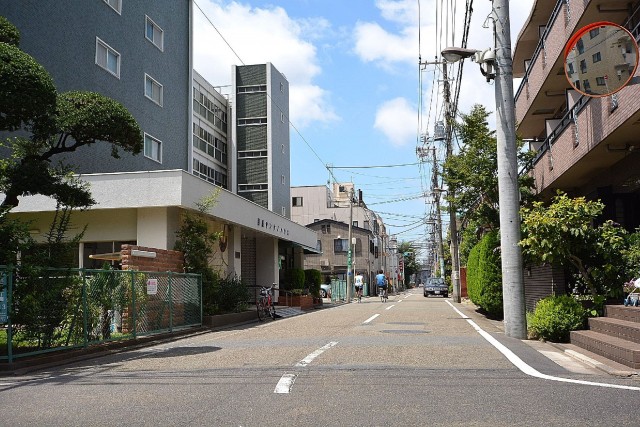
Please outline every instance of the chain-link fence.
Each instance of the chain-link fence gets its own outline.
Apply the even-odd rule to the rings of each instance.
[[[202,324],[202,288],[200,275],[165,272],[148,272],[109,270],[26,268],[0,267],[0,361],[11,361],[15,358],[69,348],[86,347],[91,344],[114,340],[134,338],[138,336],[170,331]]]

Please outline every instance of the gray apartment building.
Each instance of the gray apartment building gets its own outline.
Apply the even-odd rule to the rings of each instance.
[[[232,104],[233,130],[233,143],[237,153],[236,184],[238,194],[286,218],[290,218],[290,145],[289,122],[289,85],[284,75],[270,63],[255,65],[233,66],[233,86],[234,90]]]
[[[302,267],[304,251],[314,251],[317,236],[312,230],[290,221],[288,91],[288,82],[271,64],[234,67],[234,104],[242,111],[241,115],[231,114],[228,100],[192,68],[193,0],[69,0],[63,3],[33,0],[0,0],[0,11],[21,33],[20,48],[33,57],[50,73],[59,92],[74,90],[94,91],[119,101],[132,113],[144,134],[144,152],[136,156],[121,152],[121,159],[112,159],[110,145],[98,143],[69,154],[65,159],[89,183],[96,203],[90,210],[74,213],[74,227],[87,227],[78,248],[79,266],[93,267],[90,260],[102,254],[116,261],[122,244],[165,250],[174,248],[177,230],[185,212],[194,211],[197,202],[206,196],[217,193],[217,203],[206,215],[210,230],[221,232],[224,242],[212,262],[224,275],[235,274],[250,284],[278,283],[285,267]],[[42,239],[55,212],[55,200],[42,196],[23,197],[10,215],[32,222],[34,238]],[[229,127],[229,116],[235,125]]]
[[[144,170],[189,169],[189,154],[187,140],[189,134],[192,79],[190,61],[190,0],[68,0],[63,3],[33,0],[0,0],[0,13],[21,31],[21,49],[33,56],[50,73],[59,92],[74,90],[94,91],[119,101],[132,113],[144,133],[145,144],[144,155],[138,156],[122,153],[120,160],[110,157],[111,147],[105,144],[94,144],[68,156],[78,173],[113,172]]]

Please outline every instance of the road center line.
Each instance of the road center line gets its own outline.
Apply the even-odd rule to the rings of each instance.
[[[541,373],[527,364],[509,349],[480,327],[467,316],[460,312],[450,301],[446,301],[455,311],[473,327],[476,331],[499,351],[513,364],[520,370],[527,375],[542,379],[553,381],[577,384],[610,388],[640,391],[640,387],[629,386],[594,382],[557,377]]]
[[[282,394],[286,394],[290,393],[290,391],[297,376],[296,374],[284,374],[281,378],[275,388],[274,393]]]
[[[388,307],[384,310],[389,310],[395,306],[396,305],[392,305]]]
[[[295,365],[297,367],[304,367],[311,363],[313,360],[325,351],[330,348],[338,344],[336,343],[338,342],[331,342],[310,354],[302,360]]]
[[[369,323],[379,316],[380,316],[380,314],[376,314],[372,316],[368,319],[363,322],[363,324],[365,324]]]

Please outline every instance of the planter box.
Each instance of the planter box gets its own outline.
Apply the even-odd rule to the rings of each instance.
[[[309,310],[313,308],[314,304],[314,298],[309,295],[295,295],[291,297],[291,307],[299,307],[303,310]]]
[[[233,313],[209,316],[203,316],[203,325],[209,327],[218,327],[225,326],[233,324],[242,323],[254,320],[257,320],[257,314],[255,310]]]

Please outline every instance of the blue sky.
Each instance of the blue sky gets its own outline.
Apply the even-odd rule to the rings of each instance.
[[[355,187],[362,190],[368,206],[383,216],[389,232],[403,242],[424,239],[424,226],[419,223],[429,209],[430,198],[421,197],[429,188],[427,183],[431,173],[429,165],[417,165],[416,147],[419,143],[419,133],[433,132],[434,121],[441,119],[442,90],[440,70],[437,65],[429,65],[420,73],[418,65],[419,54],[423,61],[433,61],[443,47],[461,45],[465,0],[451,0],[195,0],[194,17],[194,67],[214,86],[231,84],[231,65],[271,62],[288,78],[290,88],[291,142],[291,186],[325,184],[330,176],[325,164],[333,164],[333,176],[340,182],[354,181]],[[475,103],[483,103],[490,112],[494,110],[494,87],[486,82],[474,63],[464,65],[459,108],[465,114]],[[479,49],[492,47],[492,29],[482,27],[491,10],[491,1],[474,1],[468,46]],[[523,23],[528,16],[533,0],[510,2],[512,40],[514,44]],[[353,165],[361,168],[342,169]]]

